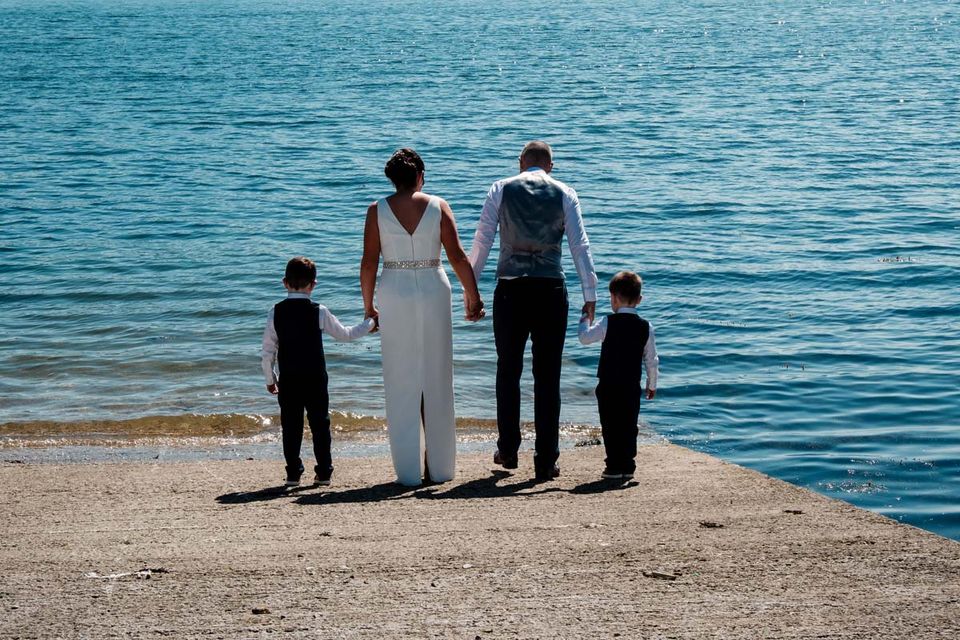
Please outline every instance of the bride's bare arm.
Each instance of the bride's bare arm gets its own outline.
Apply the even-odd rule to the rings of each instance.
[[[365,317],[376,317],[378,313],[374,305],[374,293],[381,249],[377,216],[377,206],[375,202],[368,208],[365,222],[364,233],[363,254],[360,267],[360,281],[364,307]]]
[[[441,240],[448,259],[464,289],[467,320],[478,320],[485,315],[473,269],[459,239],[454,215],[448,203],[441,198],[440,202],[441,210]]]

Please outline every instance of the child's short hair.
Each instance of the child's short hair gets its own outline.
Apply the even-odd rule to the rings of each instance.
[[[303,289],[314,283],[316,279],[317,271],[315,263],[311,260],[302,256],[291,258],[286,266],[284,279],[289,287],[293,289]]]
[[[617,295],[620,299],[629,304],[638,304],[641,298],[642,280],[638,274],[630,271],[620,271],[611,280],[609,284],[609,290],[611,294]]]

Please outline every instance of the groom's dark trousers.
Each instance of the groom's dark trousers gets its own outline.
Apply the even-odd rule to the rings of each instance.
[[[535,451],[535,468],[538,473],[550,471],[559,456],[560,378],[562,357],[568,317],[568,298],[564,280],[557,278],[520,277],[499,280],[494,294],[493,321],[498,360],[496,383],[498,438],[497,448],[504,456],[516,456],[521,442],[520,419],[520,383],[527,340],[532,342],[532,371],[534,379]]]

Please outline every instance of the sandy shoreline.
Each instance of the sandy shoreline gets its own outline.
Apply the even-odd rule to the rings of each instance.
[[[389,485],[390,465],[386,458],[338,460],[334,486],[276,492],[281,470],[275,461],[88,464],[0,464],[0,636],[14,638],[157,636],[243,638],[277,633],[287,637],[358,638],[795,638],[947,638],[960,636],[960,544],[695,452],[664,444],[641,447],[636,482],[616,490],[597,480],[603,451],[597,446],[562,452],[563,477],[552,483],[532,483],[529,457],[512,476],[494,468],[487,453],[462,455],[455,481],[410,491]]]

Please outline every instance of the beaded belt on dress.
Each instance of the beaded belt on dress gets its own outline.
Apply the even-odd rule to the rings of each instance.
[[[436,268],[440,266],[440,261],[439,257],[434,259],[416,260],[384,261],[383,265],[385,269],[421,269]]]

